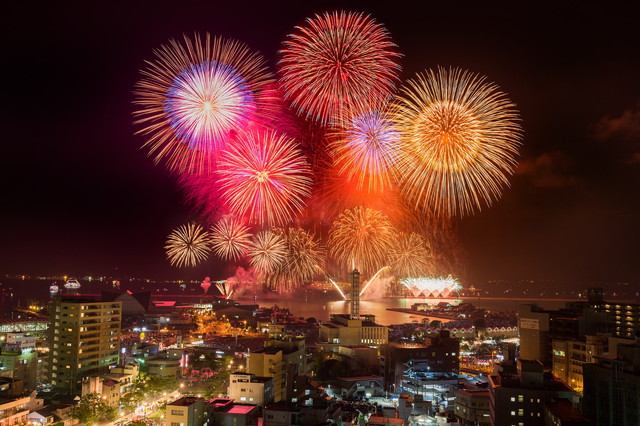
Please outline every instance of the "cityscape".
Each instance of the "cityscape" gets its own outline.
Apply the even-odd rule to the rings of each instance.
[[[640,221],[640,67],[637,5],[539,4],[381,4],[362,2],[249,2],[233,4],[188,1],[122,4],[51,3],[34,10],[17,3],[7,8],[4,25],[8,78],[2,163],[4,200],[0,215],[0,426],[165,426],[466,425],[509,426],[640,425]]]

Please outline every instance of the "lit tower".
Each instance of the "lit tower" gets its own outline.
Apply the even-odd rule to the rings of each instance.
[[[358,270],[354,269],[351,273],[351,319],[360,319],[359,310],[359,306],[360,284],[360,274]]]

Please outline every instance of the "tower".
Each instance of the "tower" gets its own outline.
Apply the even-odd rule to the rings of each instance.
[[[360,283],[360,274],[358,270],[354,269],[351,273],[351,319],[360,319],[359,308]]]

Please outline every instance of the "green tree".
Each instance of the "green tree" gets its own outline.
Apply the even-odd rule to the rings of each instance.
[[[114,407],[110,407],[102,398],[100,394],[96,393],[84,395],[77,404],[72,408],[70,414],[72,418],[76,419],[85,424],[104,423],[108,423],[114,421],[117,417],[117,411]]]

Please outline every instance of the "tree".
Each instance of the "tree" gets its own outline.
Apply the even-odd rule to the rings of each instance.
[[[96,393],[92,393],[82,396],[78,404],[71,408],[70,414],[72,418],[76,419],[85,424],[104,423],[108,423],[114,421],[117,417],[117,410],[113,407],[109,406],[102,398],[100,394]]]

